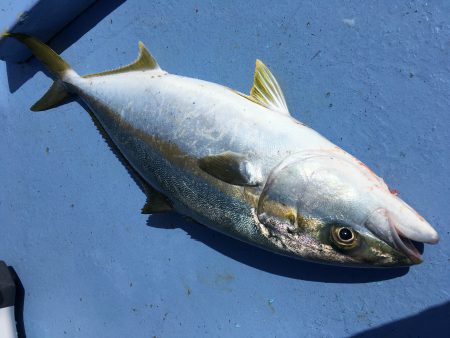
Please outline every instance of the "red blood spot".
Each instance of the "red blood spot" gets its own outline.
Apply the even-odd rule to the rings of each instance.
[[[395,196],[398,196],[399,192],[397,189],[394,189],[389,187],[389,190],[391,193],[392,194]]]

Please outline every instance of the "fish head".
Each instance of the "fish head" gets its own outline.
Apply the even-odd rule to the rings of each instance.
[[[341,150],[340,152],[322,152],[294,155],[284,161],[273,170],[266,182],[258,202],[257,216],[262,228],[262,232],[282,254],[325,263],[355,266],[407,266],[420,263],[422,259],[413,242],[436,243],[439,239],[437,232],[414,210],[397,196],[390,191],[385,182],[359,161]]]

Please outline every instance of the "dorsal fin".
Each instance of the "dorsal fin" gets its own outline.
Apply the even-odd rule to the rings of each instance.
[[[107,71],[106,71],[100,73],[90,74],[82,77],[86,78],[122,73],[133,71],[156,70],[161,70],[157,62],[154,58],[146,48],[144,44],[140,40],[139,45],[139,54],[136,60],[132,63],[122,67]]]
[[[290,115],[284,96],[280,87],[274,76],[267,67],[261,60],[257,59],[254,76],[254,80],[249,96],[239,93],[239,94],[265,107],[283,114]]]

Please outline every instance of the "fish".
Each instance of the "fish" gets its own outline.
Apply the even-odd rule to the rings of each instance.
[[[46,94],[31,107],[31,111],[42,111],[60,106],[75,96],[81,101],[103,135],[112,143],[148,197],[141,213],[148,214],[175,211],[205,226],[242,241],[282,255],[314,262],[353,267],[388,267],[409,266],[421,263],[423,259],[415,243],[437,244],[440,236],[429,223],[387,186],[383,180],[359,160],[292,116],[288,109],[284,95],[274,75],[262,61],[257,60],[251,90],[246,94],[219,84],[167,73],[140,41],[138,58],[126,66],[98,73],[81,76],[51,48],[34,37],[20,33],[4,33],[2,38],[13,38],[26,45],[55,80]]]

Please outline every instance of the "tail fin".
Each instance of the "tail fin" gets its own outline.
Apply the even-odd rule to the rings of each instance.
[[[10,37],[16,39],[27,46],[38,60],[41,61],[46,68],[52,75],[55,79],[55,81],[45,95],[31,107],[31,110],[36,111],[41,111],[56,107],[66,102],[70,95],[67,91],[62,79],[67,72],[73,69],[54,51],[47,45],[35,38],[21,33],[3,33],[3,37]]]
[[[35,112],[40,111],[44,111],[61,105],[65,103],[69,100],[70,96],[61,80],[56,80],[45,94],[42,98],[37,101],[30,109]]]

